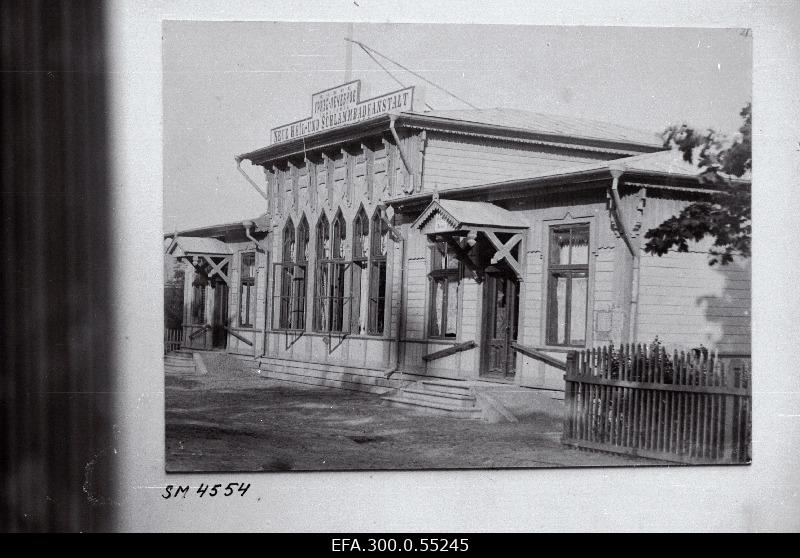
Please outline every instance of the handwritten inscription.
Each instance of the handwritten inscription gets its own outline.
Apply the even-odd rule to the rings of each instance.
[[[167,485],[161,497],[165,499],[175,499],[180,498],[185,499],[187,495],[201,498],[206,497],[213,498],[218,496],[225,497],[229,497],[237,495],[243,497],[250,487],[250,483],[239,483],[233,482],[226,485],[220,484],[209,485],[202,483],[195,489],[188,485]]]

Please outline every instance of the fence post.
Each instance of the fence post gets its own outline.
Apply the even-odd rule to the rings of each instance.
[[[575,403],[574,397],[575,383],[569,379],[576,376],[577,351],[568,351],[566,358],[566,368],[564,377],[565,381],[565,389],[564,414],[565,415],[564,428],[562,434],[562,441],[573,438],[574,432],[574,427],[575,415],[574,411]]]

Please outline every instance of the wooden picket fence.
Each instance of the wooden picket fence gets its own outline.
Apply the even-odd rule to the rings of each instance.
[[[751,459],[751,390],[749,365],[745,367],[740,360],[729,363],[715,354],[686,351],[668,353],[662,348],[628,344],[616,349],[609,347],[570,352],[567,358],[564,425],[562,442],[570,446],[646,457],[689,464],[716,464],[749,463]]]
[[[166,354],[172,351],[176,351],[180,349],[183,341],[182,337],[182,329],[165,329],[164,346],[164,353]]]

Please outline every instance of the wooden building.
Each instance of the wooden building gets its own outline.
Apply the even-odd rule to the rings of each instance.
[[[347,387],[362,384],[394,388],[401,379],[428,377],[498,382],[563,391],[563,371],[547,363],[563,361],[569,349],[658,339],[667,346],[704,347],[738,359],[750,357],[750,268],[747,259],[725,266],[708,266],[707,245],[695,244],[689,252],[656,257],[643,253],[643,233],[694,200],[706,199],[711,192],[700,179],[703,171],[681,160],[680,153],[664,151],[658,136],[610,124],[506,109],[414,111],[411,91],[405,90],[366,101],[358,100],[358,81],[315,95],[311,118],[272,130],[272,144],[236,157],[263,168],[267,201],[262,221],[249,239],[242,223],[180,233],[169,250],[187,260],[186,328],[190,347],[218,347],[259,358],[261,368],[277,378]],[[242,305],[253,300],[255,321],[243,323]],[[216,302],[224,282],[227,293],[227,312]],[[253,299],[242,296],[245,277],[255,288]],[[227,324],[225,343],[213,324],[222,321]],[[405,91],[409,98],[386,102]]]
[[[166,256],[177,260],[177,266],[183,266],[183,319],[181,337],[185,349],[218,350],[255,357],[259,355],[258,348],[264,332],[266,306],[265,302],[267,258],[266,245],[266,220],[263,216],[254,220],[211,226],[178,232],[165,236]]]

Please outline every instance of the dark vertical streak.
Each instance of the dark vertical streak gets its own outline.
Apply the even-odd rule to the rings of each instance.
[[[38,380],[31,396],[36,405],[35,428],[36,455],[45,457],[36,459],[36,473],[40,480],[36,485],[31,483],[30,501],[37,503],[32,510],[35,517],[40,517],[49,525],[52,520],[48,512],[51,476],[48,469],[51,457],[48,445],[49,430],[47,417],[49,384],[48,371],[50,355],[44,342],[47,338],[49,327],[40,325],[43,318],[48,325],[58,318],[55,307],[49,313],[45,308],[45,301],[47,285],[45,278],[48,249],[43,249],[36,257],[30,258],[30,270],[25,280],[32,303],[30,311],[26,316],[28,320],[28,333],[25,343],[29,362]],[[31,203],[31,216],[47,215],[50,208],[45,199],[42,176],[45,171],[42,167],[44,143],[43,132],[44,121],[42,113],[46,109],[49,99],[47,88],[43,85],[41,77],[49,46],[41,40],[48,33],[42,29],[47,23],[46,14],[42,13],[41,0],[31,0],[30,5],[33,12],[30,29],[31,46],[28,63],[31,73],[32,104],[30,121],[27,130],[30,134],[30,163],[25,168],[30,171],[30,181],[34,194],[28,198]],[[27,229],[32,238],[33,246],[46,247],[45,226],[34,226]],[[44,329],[45,335],[36,330]]]
[[[0,3],[0,98],[2,102],[2,210],[2,295],[0,299],[3,362],[0,398],[3,436],[0,458],[3,496],[0,500],[0,528],[4,531],[80,531],[107,530],[113,522],[111,461],[113,450],[110,427],[113,384],[109,366],[113,336],[110,299],[109,196],[103,11],[101,2],[88,1],[64,3],[51,0]]]
[[[65,182],[74,184],[76,179],[75,166],[73,159],[67,155],[66,147],[75,144],[75,131],[76,123],[71,109],[75,104],[74,88],[66,87],[61,80],[59,84],[60,96],[60,109],[64,117],[64,150],[58,155],[63,165],[62,171]],[[68,422],[65,426],[67,439],[73,439],[81,434],[76,420],[80,414],[79,399],[75,394],[80,387],[74,375],[69,375],[66,384],[67,398],[69,403]],[[76,302],[79,295],[75,281],[63,285],[62,291],[65,298],[68,329],[73,330],[79,324],[78,306]],[[68,276],[77,278],[79,255],[76,243],[72,243],[64,252],[64,256],[60,260]],[[69,516],[68,531],[76,531],[80,529],[79,515],[81,495],[73,491],[69,496],[68,510]],[[64,202],[65,213],[64,217],[67,230],[75,230],[78,224],[74,201],[70,199]],[[80,365],[79,353],[69,342],[65,348],[65,362],[69,370],[76,370]],[[60,32],[65,35],[74,27],[71,9],[61,9]],[[74,56],[74,44],[65,40],[59,62],[62,66],[67,67]],[[66,468],[65,475],[67,479],[80,476],[80,467],[75,459],[70,459]]]
[[[3,479],[3,493],[5,497],[0,500],[0,509],[4,525],[9,529],[16,529],[15,516],[9,511],[16,507],[17,498],[16,485],[10,475],[10,464],[15,462],[17,458],[13,441],[17,431],[15,415],[16,385],[14,376],[3,372],[3,389],[0,393],[4,429],[2,450],[5,458],[0,459],[0,473]],[[2,293],[12,292],[14,277],[9,267],[13,259],[12,225],[11,220],[13,209],[11,204],[5,203],[7,195],[3,194],[3,202],[0,206],[0,214],[2,218],[2,256],[3,260]],[[12,145],[8,138],[4,136],[0,146],[2,157],[0,164],[3,188],[7,188],[12,182]],[[13,90],[15,83],[0,78],[0,94],[3,122],[11,122]],[[14,348],[14,334],[7,330],[4,335],[1,335],[5,364],[11,371],[17,368],[17,354]],[[3,69],[10,68],[13,54],[10,34],[4,25],[0,34],[0,65]],[[11,10],[7,2],[0,2],[0,22],[11,22]],[[0,310],[5,330],[8,323],[5,297],[1,297]]]

